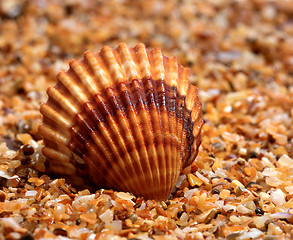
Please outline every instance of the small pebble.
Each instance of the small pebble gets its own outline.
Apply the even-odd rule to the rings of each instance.
[[[255,213],[258,215],[263,215],[264,213],[264,211],[259,207],[258,207],[255,209]]]
[[[220,192],[218,189],[214,188],[213,188],[211,192],[213,194],[219,194]]]
[[[26,144],[20,149],[22,150],[24,155],[27,156],[32,155],[33,154],[35,150],[34,149],[31,145],[27,144]]]
[[[231,178],[227,177],[226,177],[223,179],[231,183],[233,180]]]
[[[56,235],[67,237],[67,231],[63,229],[59,228],[55,228],[57,229],[54,229],[53,233]]]
[[[257,158],[258,156],[258,154],[257,153],[253,151],[250,156],[250,158]]]
[[[177,214],[177,218],[180,219],[180,218],[184,212],[185,211],[179,211]]]
[[[230,196],[230,191],[226,189],[223,189],[220,193],[220,195],[219,196],[223,199],[225,199]]]
[[[188,181],[191,187],[197,186],[201,186],[203,183],[203,181],[197,177],[192,174],[188,174]]]
[[[20,240],[34,240],[34,237],[29,233],[26,234],[19,239]]]
[[[4,202],[6,200],[6,196],[5,191],[4,193],[1,189],[0,191],[0,202]]]

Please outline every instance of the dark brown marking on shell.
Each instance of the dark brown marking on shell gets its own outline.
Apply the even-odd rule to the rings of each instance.
[[[188,143],[185,149],[181,149],[181,157],[186,161],[182,163],[184,167],[191,155],[191,148],[194,138],[192,131],[194,123],[191,119],[191,111],[185,105],[185,97],[179,94],[176,87],[165,84],[164,80],[158,80],[146,79],[139,81],[136,79],[130,82],[122,82],[112,88],[110,87],[106,89],[100,94],[96,95],[90,103],[85,103],[84,108],[76,117],[75,124],[71,127],[72,136],[69,144],[69,148],[80,157],[86,154],[86,141],[92,141],[89,132],[96,131],[99,135],[99,131],[97,124],[101,122],[109,126],[107,118],[108,116],[112,116],[117,123],[117,114],[119,110],[128,118],[130,113],[129,108],[131,105],[135,110],[137,114],[143,105],[146,106],[149,112],[151,106],[156,106],[157,111],[161,112],[163,107],[167,107],[168,117],[175,114],[177,123],[182,123],[182,127],[185,132]],[[85,119],[81,117],[86,115],[85,112],[90,113],[92,119]],[[132,151],[135,146],[126,145],[127,151]],[[177,144],[177,151],[180,150],[180,144],[171,141],[169,144]],[[145,144],[147,148],[151,143],[145,138]],[[201,141],[200,137],[196,139],[198,147]],[[153,89],[158,89],[161,84],[162,91],[156,91]],[[158,144],[156,137],[154,140],[154,145]],[[143,89],[148,93],[143,94]],[[138,148],[140,143],[135,143]],[[116,138],[112,135],[114,142]],[[125,154],[125,152],[118,152],[121,154]],[[89,105],[93,106],[90,109]],[[122,90],[126,88],[128,90]],[[118,148],[119,151],[122,149]]]

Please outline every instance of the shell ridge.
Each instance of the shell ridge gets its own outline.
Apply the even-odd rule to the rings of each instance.
[[[177,173],[177,169],[176,152],[177,151],[176,147],[175,147],[177,143],[176,138],[176,131],[175,133],[177,121],[176,120],[176,106],[177,84],[177,80],[171,72],[175,69],[172,66],[174,59],[174,58],[170,60],[170,59],[164,56],[163,58],[163,62],[165,70],[165,78],[164,80],[166,88],[168,102],[168,109],[169,125],[168,123],[170,138],[170,142],[171,160],[171,164],[173,171],[173,175],[171,178],[172,185],[176,185],[174,183]],[[173,190],[172,188],[171,191]]]
[[[131,50],[129,50],[125,43],[121,43],[118,47],[116,51],[117,54],[119,58],[121,64],[121,68],[122,68],[125,74],[127,80],[130,81],[134,79],[139,79],[140,77],[140,75],[138,71],[137,66],[135,63],[136,62],[135,55],[134,57],[131,53]]]
[[[72,82],[70,77],[68,73],[62,72],[60,72],[57,77],[58,79],[63,85],[70,93],[80,104],[85,102],[89,100],[88,99],[85,94],[84,94],[82,90],[77,84]]]
[[[167,138],[166,141],[166,159],[168,159],[169,165],[169,170],[168,170],[170,177],[165,181],[173,183],[169,185],[168,193],[169,192],[173,190],[173,184],[175,180],[175,175],[174,169],[176,162],[174,161],[175,157],[176,156],[173,156],[171,150],[174,146],[173,138],[172,134],[171,125],[171,120],[170,116],[171,116],[170,112],[168,110],[169,101],[168,94],[167,94],[169,90],[167,86],[166,85],[165,81],[157,81],[158,84],[161,84],[163,91],[162,97],[164,102],[163,106],[164,114],[165,114],[167,119],[163,126],[165,125],[165,130]]]
[[[58,144],[63,144],[61,145],[66,146],[69,141],[69,138],[62,134],[58,131],[52,129],[49,125],[45,124],[43,124],[41,128],[39,130],[41,134],[46,136],[47,140],[46,138],[47,141],[51,141],[55,140]]]
[[[101,51],[100,52],[103,63],[104,61],[104,66],[105,66],[112,77],[110,80],[111,84],[109,85],[113,85],[123,81],[125,81],[126,77],[123,72],[122,70],[123,70],[117,61],[114,53],[112,52],[116,50],[114,50],[108,47],[103,47]]]
[[[138,65],[137,68],[139,68],[141,75],[141,79],[153,78],[152,77],[151,68],[149,60],[149,54],[144,45],[143,44],[139,44],[134,48],[132,52],[133,56],[134,59],[135,57]]]
[[[84,133],[81,132],[83,128],[80,127],[76,125],[73,125],[70,129],[71,134],[72,138],[70,140],[68,144],[69,148],[76,154],[81,157],[82,157],[82,153],[84,150],[85,145],[84,147],[85,142],[88,140],[88,136],[87,138]]]
[[[127,75],[127,71],[124,66],[124,62],[123,57],[122,55],[121,57],[118,51],[118,48],[121,46],[119,45],[120,46],[116,49],[112,49],[113,58],[114,57],[116,62],[120,69],[119,72],[122,74],[123,78],[118,81],[117,80],[117,84],[121,83],[122,82],[127,82],[129,79]]]
[[[178,65],[177,58],[175,57],[171,57],[169,58],[165,56],[163,56],[163,62],[165,70],[165,80],[166,84],[167,84],[172,87],[175,86],[176,86],[177,89],[179,87],[178,76]]]
[[[177,137],[180,139],[179,142],[178,150],[177,155],[177,159],[181,159],[182,158],[182,154],[181,152],[184,145],[184,141],[187,140],[184,138],[185,134],[184,136],[185,127],[184,129],[185,115],[185,111],[186,107],[185,100],[185,96],[180,95],[177,91],[176,102],[176,109],[177,107],[176,113],[177,131]],[[182,169],[182,162],[180,166],[179,161],[176,161],[177,163],[176,167],[177,171],[181,171]]]
[[[76,120],[77,121],[79,121],[70,129],[74,132],[72,135],[72,140],[70,144],[70,148],[73,149],[71,150],[81,157],[86,154],[85,149],[86,146],[86,151],[89,151],[89,147],[94,146],[98,147],[98,149],[102,149],[99,151],[103,156],[100,157],[100,159],[106,159],[109,161],[113,156],[110,151],[105,144],[101,144],[104,142],[98,137],[96,136],[99,135],[95,132],[99,131],[98,126],[90,126],[90,125],[89,121],[93,121],[91,120],[87,120],[82,117],[82,114],[78,114]],[[85,109],[90,108],[89,105],[91,104],[87,103],[85,105]],[[103,165],[106,161],[105,162],[101,162],[100,165]],[[105,166],[104,164],[104,168],[104,169],[108,169]],[[121,175],[116,175],[119,176]]]
[[[203,123],[204,122],[201,116],[197,116],[199,117],[195,119],[193,128],[192,133],[193,131],[193,135],[197,135],[201,130]]]
[[[185,155],[187,150],[188,142],[188,138],[187,140],[188,134],[187,132],[188,128],[188,121],[189,117],[188,112],[187,99],[189,94],[187,90],[188,89],[186,89],[182,87],[181,90],[183,95],[182,96],[179,92],[179,98],[182,99],[182,129],[181,142],[180,157],[182,161],[180,166],[178,166],[180,170],[185,167],[185,164],[187,160]],[[179,68],[180,70],[178,72],[179,78],[178,82],[182,85],[186,85],[187,87],[189,72],[186,72],[186,68],[184,68],[180,65],[179,64]]]
[[[106,161],[101,161],[99,165],[95,166],[95,164],[89,159],[97,159],[102,160],[100,159],[105,159],[105,155],[99,150],[94,147],[96,147],[95,142],[88,142],[90,143],[86,143],[87,155],[87,157],[83,156],[84,161],[85,159],[84,169],[89,169],[88,172],[84,171],[84,176],[86,180],[87,180],[90,175],[94,178],[93,182],[99,182],[100,186],[103,187],[110,187],[115,185],[116,186],[120,183],[121,179],[122,178],[117,178],[115,173],[110,172],[105,175],[104,169],[106,169],[109,163]],[[97,180],[101,178],[101,181]],[[100,174],[102,176],[97,176]],[[102,177],[105,176],[107,177]]]
[[[70,130],[72,131],[74,138],[72,138],[70,142],[72,150],[79,156],[82,157],[83,154],[80,154],[76,152],[77,150],[81,153],[85,151],[85,144],[89,141],[91,141],[90,134],[91,132],[96,130],[96,127],[91,119],[85,113],[85,111],[83,111],[76,115],[76,116],[74,125],[72,126]]]
[[[94,164],[92,161],[88,160],[87,161],[88,166],[90,170],[90,171],[86,173],[85,174],[93,176],[95,182],[102,183],[103,183],[103,185],[101,184],[103,186],[108,188],[109,187],[116,189],[117,189],[117,186],[119,186],[120,181],[115,179],[115,175],[107,174],[107,177],[103,177],[104,175],[104,173],[103,168]]]
[[[179,129],[178,129],[180,133],[178,137],[179,137],[180,141],[180,145],[179,150],[177,155],[177,159],[182,159],[182,150],[184,145],[185,135],[184,122],[185,114],[184,114],[186,106],[186,101],[185,103],[186,98],[184,95],[180,95],[180,92],[178,98],[179,105],[178,103],[179,114],[180,113],[179,117],[177,120],[177,127],[179,123]],[[184,83],[184,79],[183,70],[184,69],[178,62],[178,85]],[[180,166],[177,162],[176,168],[178,172],[178,170],[180,171],[182,167],[182,162]]]
[[[196,87],[190,84],[188,84],[184,90],[184,94],[186,97],[186,108],[190,111],[191,111],[196,97],[197,97]],[[189,69],[185,68],[183,68],[182,74],[182,78],[186,79],[188,82],[188,80],[190,73]]]
[[[47,118],[43,121],[43,123],[39,128],[39,132],[41,133],[45,140],[43,141],[47,141],[47,144],[54,145],[55,141],[58,141],[58,139],[53,141],[49,138],[53,137],[51,135],[54,133],[56,137],[61,134],[62,136],[63,134],[64,139],[70,139],[70,133],[69,129],[65,129],[65,127],[62,132],[56,125],[51,119]],[[56,146],[58,149],[62,148],[63,145],[58,145]]]
[[[99,147],[101,152],[104,152],[105,158],[104,158],[111,166],[112,171],[107,170],[107,168],[104,168],[106,175],[114,176],[113,178],[115,182],[120,183],[120,186],[124,189],[132,189],[132,188],[128,186],[126,182],[120,177],[120,173],[118,170],[119,168],[117,163],[111,163],[113,158],[114,159],[120,159],[117,155],[117,150],[115,149],[114,148],[115,152],[110,148],[109,149],[109,144],[113,144],[109,135],[107,132],[103,131],[104,126],[100,126],[102,127],[99,127],[100,131],[101,134],[98,134],[97,131],[91,133],[91,136],[94,141],[95,145]],[[116,181],[115,178],[119,178]]]
[[[90,167],[92,163],[89,159],[92,159],[91,157],[93,157],[93,159],[97,159],[101,160],[102,159],[109,159],[109,152],[105,154],[105,152],[103,151],[106,147],[103,143],[102,139],[97,136],[96,132],[91,132],[91,137],[92,141],[88,142],[86,147],[89,154],[89,155],[88,159],[84,159],[87,161],[86,162]],[[106,184],[104,185],[111,188],[111,184],[108,183],[114,183],[115,185],[119,184],[122,179],[119,174],[119,171],[115,168],[113,172],[109,172],[108,170],[106,176],[108,177],[101,183],[99,184]],[[103,172],[111,166],[110,161],[100,161],[98,167]],[[99,144],[100,148],[96,148],[97,144]],[[96,174],[93,170],[93,175],[97,175]],[[110,151],[107,148],[106,151]]]
[[[161,125],[161,130],[162,132],[165,155],[166,163],[166,178],[165,180],[167,189],[165,189],[165,192],[170,192],[173,190],[172,187],[173,184],[169,184],[169,188],[167,183],[169,182],[173,183],[174,181],[175,175],[173,170],[174,168],[175,162],[173,162],[174,155],[173,157],[171,151],[171,150],[173,146],[170,125],[170,116],[167,107],[166,86],[166,85],[165,81],[160,80],[158,81],[152,81],[155,85],[155,98],[157,101],[157,107],[159,110],[160,119]]]
[[[141,83],[137,80],[133,80],[130,85],[132,98],[134,105],[136,121],[139,125],[136,130],[135,126],[133,131],[137,131],[137,135],[134,136],[139,136],[141,140],[136,142],[138,143],[137,147],[142,151],[140,154],[140,161],[143,167],[145,166],[146,171],[143,171],[143,175],[145,180],[146,186],[147,188],[151,183],[151,186],[156,186],[154,181],[154,177],[152,171],[152,165],[153,164],[157,167],[158,159],[157,153],[155,150],[155,145],[153,137],[153,126],[150,118],[149,111],[149,107],[146,103],[146,96],[142,93],[144,89]],[[149,159],[153,162],[151,164],[148,160]],[[148,185],[148,180],[151,181]],[[152,192],[152,189],[148,190]]]
[[[175,112],[176,114],[175,118],[176,122],[176,132],[175,136],[177,136],[177,143],[176,150],[177,148],[176,161],[176,172],[181,172],[181,165],[179,159],[181,159],[181,151],[183,139],[183,118],[184,118],[183,114],[185,106],[185,96],[181,94],[182,75],[182,69],[183,67],[179,64],[177,60],[173,60],[172,63],[172,67],[174,72],[176,72],[176,75],[174,75],[174,78],[178,78],[176,80],[176,91],[174,92],[175,96]],[[178,176],[174,177],[177,179]]]
[[[164,68],[163,56],[160,49],[156,48],[150,51],[147,51],[147,54],[148,60],[150,67],[151,78],[154,82],[165,79]],[[165,189],[167,186],[166,181],[166,173],[167,175],[166,169],[165,156],[165,152],[163,147],[163,141],[162,143],[158,142],[160,143],[156,145],[158,155],[157,156],[157,160],[156,160],[160,169],[165,169],[164,174],[165,176],[159,177],[158,176],[159,185],[161,181],[161,183]],[[161,134],[163,134],[162,125],[161,127],[161,123],[159,120],[159,126],[156,125],[156,121],[153,121],[159,118],[158,116],[159,116],[160,109],[157,108],[156,103],[155,105],[157,113],[153,110],[153,116],[152,117],[151,112],[149,109],[150,115],[150,117],[152,124],[154,130],[154,134],[156,132],[155,129],[160,129]],[[160,194],[166,194],[162,191],[160,191]],[[163,138],[161,135],[160,137]],[[160,140],[159,138],[157,139]],[[159,146],[160,148],[157,147]]]
[[[137,125],[138,123],[137,119],[138,117],[136,111],[137,104],[134,104],[134,97],[131,91],[130,92],[131,87],[131,83],[125,84],[127,83],[119,83],[120,91],[119,97],[120,95],[121,103],[125,106],[121,107],[124,109],[123,115],[124,113],[125,118],[130,119],[131,119],[129,123],[126,121],[121,125],[126,127],[127,129],[128,135],[128,142],[127,146],[131,149],[130,152],[133,157],[133,159],[138,159],[134,163],[136,167],[136,172],[141,176],[143,176],[145,182],[146,180],[145,173],[141,164],[138,160],[143,158],[142,152],[138,151],[139,147],[139,142],[136,138],[141,135],[136,131],[138,131],[136,123]],[[139,141],[142,141],[142,134],[140,138],[141,140]],[[122,117],[118,119],[122,120]],[[146,187],[148,186],[143,186]]]
[[[99,147],[103,146],[104,151],[108,148],[107,152],[109,153],[106,157],[110,163],[111,159],[116,160],[115,164],[120,166],[123,171],[127,171],[125,165],[122,160],[120,153],[119,155],[119,150],[116,143],[115,144],[116,139],[113,135],[109,126],[111,121],[113,125],[113,120],[111,116],[111,114],[109,114],[109,110],[102,98],[97,98],[96,96],[95,100],[97,104],[97,106],[92,108],[93,109],[97,109],[96,111],[108,112],[108,114],[106,118],[106,121],[101,121],[96,113],[95,115],[95,111],[90,111],[94,114],[91,115],[95,120],[97,126],[97,130],[92,132],[91,133],[93,139],[97,145],[97,147]],[[102,141],[106,143],[104,145],[100,145],[101,141],[97,142],[96,143],[96,139],[98,139],[98,136],[102,137]],[[125,185],[124,189],[125,188],[132,189],[131,183],[129,186]],[[113,166],[113,170],[117,167]],[[122,184],[126,184],[125,180]],[[99,134],[97,132],[98,130]]]
[[[70,66],[72,70],[72,71],[82,84],[79,84],[82,86],[83,84],[84,88],[82,88],[88,92],[88,95],[92,95],[92,96],[98,93],[98,88],[95,83],[94,79],[92,77],[88,72],[87,69],[82,66],[81,63],[75,60],[73,60],[70,62]]]
[[[171,138],[171,154],[174,162],[174,166],[175,170],[174,169],[174,174],[173,178],[176,178],[176,180],[178,176],[175,176],[180,173],[180,170],[178,169],[178,165],[180,161],[177,161],[180,159],[177,159],[177,152],[181,145],[181,143],[178,138],[177,132],[178,124],[177,114],[176,114],[178,110],[177,97],[177,92],[175,88],[170,90],[170,94],[172,94],[172,103],[170,104],[174,105],[170,107],[174,109],[174,112],[170,112],[170,133],[172,137]]]
[[[157,82],[150,79],[145,79],[143,83],[144,92],[146,92],[146,97],[145,99],[146,103],[145,103],[150,120],[151,130],[153,134],[153,140],[156,147],[158,153],[157,157],[152,159],[155,165],[156,175],[153,179],[157,181],[153,183],[157,186],[163,186],[164,188],[163,190],[159,189],[160,193],[161,194],[165,192],[167,186],[166,181],[167,173],[166,168],[167,170],[165,159],[164,138],[164,134],[161,119],[161,114],[160,109],[157,104],[157,97],[158,93],[156,93],[156,88],[154,82]],[[158,134],[156,130],[156,129],[158,129]],[[160,173],[161,170],[161,175]]]
[[[123,114],[122,109],[119,98],[115,97],[115,92],[112,88],[108,88],[105,92],[107,102],[111,102],[106,106],[113,108],[112,113],[113,111],[113,115],[112,115],[108,118],[110,132],[113,133],[114,137],[113,138],[116,143],[117,148],[121,151],[119,155],[123,156],[125,160],[127,160],[128,165],[125,165],[124,170],[125,168],[125,175],[131,176],[132,180],[136,179],[132,185],[133,185],[135,189],[139,189],[139,180],[133,165],[131,163],[131,158],[126,146],[127,142],[123,141],[123,133],[121,133],[119,128],[118,121],[119,123],[118,116],[119,113]],[[131,172],[126,172],[130,169]],[[116,111],[113,110],[116,109]]]
[[[179,73],[181,77],[179,78],[178,85],[178,91],[181,96],[186,96],[187,94],[187,89],[190,85],[189,78],[190,74],[190,70],[189,69],[184,67],[180,64],[178,62],[178,73]]]
[[[186,103],[186,107],[184,110],[184,115],[189,117],[184,117],[187,119],[183,122],[184,126],[182,127],[186,129],[186,141],[184,149],[186,149],[184,159],[185,157],[185,161],[183,161],[183,166],[185,167],[190,163],[191,165],[191,159],[190,161],[192,150],[192,146],[196,140],[194,137],[193,131],[196,126],[202,126],[202,119],[200,115],[198,115],[198,119],[196,119],[192,118],[192,110],[196,107],[199,109],[201,109],[201,105],[197,104],[198,101],[197,88],[191,85],[189,85],[186,92],[186,100],[185,105]],[[197,105],[198,106],[195,106],[195,101]]]
[[[45,148],[44,146],[42,150],[46,156],[53,160],[49,162],[49,167],[50,171],[56,171],[62,174],[75,174],[75,172],[76,168],[70,163],[70,156],[69,156],[65,153],[59,152],[57,148],[57,151],[55,148],[46,146]],[[59,168],[61,167],[57,167],[61,165],[63,167]]]
[[[194,139],[193,138],[192,132],[189,128],[193,129],[193,126],[194,124],[191,119],[190,114],[190,110],[189,112],[187,108],[184,108],[183,127],[183,138],[181,152],[182,163],[181,168],[183,167],[183,168],[185,167],[190,155],[190,143],[193,143]]]
[[[71,125],[70,120],[62,115],[59,110],[59,112],[58,112],[53,108],[49,105],[42,104],[40,108],[40,112],[45,116],[51,120],[56,124],[61,127],[67,128],[68,129]]]
[[[73,105],[71,101],[63,97],[58,88],[58,90],[54,87],[52,86],[48,88],[47,93],[49,97],[49,99],[47,103],[47,105],[54,105],[53,103],[51,104],[52,100],[56,103],[58,104],[59,110],[62,109],[64,110],[64,114],[65,113],[72,117],[79,112],[75,105]]]
[[[161,49],[157,48],[156,48],[149,52],[148,57],[151,69],[152,78],[154,82],[161,81],[166,81],[166,78],[168,78],[168,70],[169,69],[165,68],[164,62],[165,64],[165,58],[162,54]],[[162,169],[165,169],[165,173],[164,171],[165,176],[161,178],[162,185],[163,183],[166,188],[167,186],[166,182],[170,180],[168,179],[167,181],[167,164],[164,147],[162,147],[160,148],[162,149],[158,149],[158,154],[161,154],[161,161],[159,155],[159,165],[163,163],[163,166],[159,167]],[[163,130],[161,125],[162,125],[160,117],[160,110],[161,109],[157,108],[158,115],[154,115],[151,119],[155,119],[158,118],[159,120],[160,127],[154,125],[154,129],[160,128],[162,136],[163,134]],[[161,141],[165,140],[163,136]],[[162,142],[162,146],[165,144]],[[165,192],[167,191],[165,188]],[[171,148],[172,150],[172,145]]]
[[[199,133],[194,140],[194,141],[191,147],[192,154],[191,155],[189,160],[188,158],[187,166],[191,164],[195,159],[199,151],[199,147],[201,143],[202,139],[201,141],[201,136]],[[199,127],[198,128],[200,132],[201,129],[203,124],[203,120],[201,117],[198,123],[197,123]]]
[[[84,59],[81,63],[87,65],[88,72],[92,75],[96,82],[97,86],[97,87],[100,91],[109,86],[109,83],[111,78],[108,72],[106,70],[105,72],[106,66],[104,66],[104,63],[100,56],[96,56],[91,52],[89,51],[84,54]]]
[[[174,119],[174,115],[172,112],[172,106],[171,107],[169,105],[169,109],[167,111],[168,120],[166,126],[167,130],[167,134],[164,136],[168,136],[167,143],[168,141],[168,147],[164,147],[166,148],[166,162],[168,163],[167,172],[170,176],[167,177],[166,181],[170,181],[172,184],[169,185],[169,189],[166,191],[170,192],[174,189],[171,189],[174,184],[174,183],[176,176],[176,169],[174,172],[174,169],[176,165],[176,143],[174,129],[175,131],[176,127],[174,124],[176,124],[176,119]],[[165,79],[156,81],[158,83],[156,84],[162,83],[162,87],[163,85],[165,89],[165,97],[166,95],[166,91],[170,97],[171,92],[175,93],[176,95],[176,80],[174,77],[174,75],[170,74],[172,67],[168,58],[164,57],[163,58],[163,63],[166,74],[165,75]],[[167,101],[169,102],[164,104],[170,104],[172,105],[172,101],[171,102]],[[169,97],[164,98],[169,100]],[[174,87],[171,87],[173,83]],[[176,112],[176,110],[174,107],[174,111]]]
[[[158,155],[157,161],[153,161],[156,165],[157,183],[153,183],[155,184],[164,186],[164,189],[159,189],[156,191],[166,192],[167,183],[166,185],[167,177],[167,166],[165,154],[165,150],[163,146],[165,146],[165,134],[163,130],[162,115],[160,107],[158,101],[158,91],[157,86],[158,81],[154,81],[151,79],[146,79],[142,81],[146,94],[145,103],[147,107],[148,114],[150,115],[155,114],[155,116],[149,118],[152,120],[150,121],[152,127],[152,131],[154,135],[154,143],[158,149],[158,152],[162,154],[161,160]],[[160,129],[160,134],[156,134],[155,129]],[[162,174],[162,169],[164,169],[164,175],[160,174],[160,170]],[[156,119],[157,121],[151,121]]]
[[[121,108],[125,110],[121,112],[125,118],[130,116],[131,112],[128,111],[129,106],[132,109],[135,114],[137,118],[135,119],[140,119],[135,111],[139,106],[138,107],[139,102],[141,103],[145,100],[142,100],[143,96],[141,94],[141,98],[138,102],[138,104],[133,104],[133,100],[129,100],[131,99],[129,98],[134,99],[134,97],[131,93],[130,89],[132,84],[128,84],[128,86],[124,83],[120,85],[120,90],[122,90],[121,94],[118,95],[121,97],[121,102],[124,102],[125,106]],[[132,126],[128,125],[127,127],[130,131],[129,130],[131,140],[130,141],[131,144],[135,145],[134,134],[133,130],[130,130]],[[144,178],[147,180],[146,176],[142,166],[140,164],[136,166],[139,168],[138,171],[140,175],[144,175]],[[136,153],[134,153],[135,155],[134,159],[142,159],[142,155],[138,153],[134,147],[131,151],[131,153],[132,153],[134,149]],[[149,146],[145,149],[145,153],[148,154],[150,153],[146,150],[153,145],[153,143],[146,145],[144,141],[144,146]],[[129,90],[125,91],[128,95],[124,94],[123,93],[123,89],[125,89],[125,88]],[[140,85],[136,85],[136,87],[141,87]],[[149,185],[144,186],[149,188]],[[142,181],[137,180],[138,183]],[[121,118],[117,118],[119,119],[123,119],[122,116]],[[137,92],[139,92],[139,89],[137,89]],[[140,121],[136,123],[140,124]],[[150,155],[145,156],[148,158],[149,156]],[[152,179],[152,177],[149,178]]]
[[[149,56],[149,60],[151,67],[152,79],[157,80],[164,80],[165,78],[164,68],[163,61],[163,57],[160,49],[158,48],[156,48],[152,50],[148,56]]]

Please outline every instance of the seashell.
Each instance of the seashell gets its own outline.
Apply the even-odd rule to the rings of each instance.
[[[116,50],[106,46],[98,53],[86,52],[82,61],[71,60],[70,69],[66,72],[60,72],[57,76],[58,81],[56,85],[48,88],[47,93],[49,97],[47,102],[41,106],[40,110],[43,116],[43,123],[38,130],[43,138],[45,146],[42,150],[47,159],[49,173],[65,177],[75,186],[91,186],[95,188],[110,188],[121,191],[131,192],[137,196],[142,196],[148,199],[162,200],[167,198],[174,188],[177,179],[182,169],[191,164],[197,155],[201,140],[200,133],[203,122],[201,115],[201,105],[197,93],[197,88],[189,83],[190,70],[180,65],[175,57],[167,57],[163,56],[160,49],[147,50],[142,43],[133,48],[128,48],[125,43],[121,43]]]

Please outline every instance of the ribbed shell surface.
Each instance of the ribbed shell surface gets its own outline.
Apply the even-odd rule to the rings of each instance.
[[[40,133],[44,140],[45,146],[42,151],[47,158],[49,172],[66,178],[77,186],[89,185],[95,188],[112,188],[116,190],[128,191],[138,196],[142,196],[148,199],[162,200],[167,198],[173,189],[181,171],[195,159],[201,141],[200,132],[202,126],[201,105],[197,95],[197,88],[189,83],[189,69],[181,66],[175,57],[167,57],[163,56],[160,49],[146,50],[144,45],[140,44],[133,48],[129,48],[123,43],[116,49],[112,49],[106,46],[98,53],[86,52],[82,61],[71,60],[70,69],[66,72],[60,72],[57,76],[58,81],[56,85],[48,88],[47,93],[49,97],[47,103],[42,104],[40,111],[43,115],[43,123],[40,127]]]

